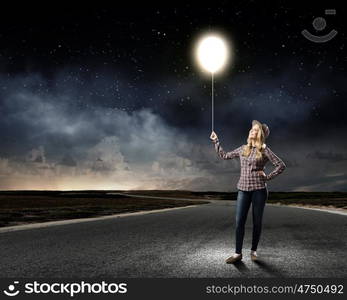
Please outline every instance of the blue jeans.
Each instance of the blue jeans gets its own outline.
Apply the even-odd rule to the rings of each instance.
[[[238,193],[236,207],[236,251],[234,252],[241,254],[242,252],[243,238],[244,240],[245,225],[250,205],[252,203],[253,230],[252,239],[252,245],[251,250],[256,251],[260,237],[262,226],[262,221],[263,213],[266,201],[268,197],[268,191],[266,187],[261,189],[250,191],[246,191],[238,190]]]

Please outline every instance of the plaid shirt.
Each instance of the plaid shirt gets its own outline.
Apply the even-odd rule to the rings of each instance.
[[[253,147],[248,158],[240,154],[243,152],[243,145],[229,152],[225,152],[221,146],[218,138],[213,141],[217,154],[223,159],[232,159],[238,157],[240,158],[241,170],[241,174],[237,186],[238,190],[249,191],[259,189],[267,187],[266,181],[273,179],[276,176],[283,172],[286,167],[285,163],[277,156],[266,146],[263,151],[263,155],[261,160],[256,159],[256,149],[257,148]],[[269,160],[276,167],[271,173],[265,176],[258,173],[265,170],[265,165]]]

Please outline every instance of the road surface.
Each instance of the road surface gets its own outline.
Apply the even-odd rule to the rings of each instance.
[[[347,216],[321,211],[291,207],[267,205],[264,210],[263,227],[258,249],[259,262],[252,262],[249,256],[252,232],[252,220],[251,207],[247,219],[243,252],[244,257],[241,262],[234,264],[226,264],[224,260],[234,252],[235,201],[216,200],[206,204],[184,208],[144,214],[138,214],[122,217],[9,232],[0,232],[0,262],[2,278],[15,277],[35,278],[40,277],[72,277],[85,278],[99,276],[124,277],[163,277],[167,278],[194,277],[222,277],[226,278],[249,277],[334,277],[345,278],[347,274],[346,246]]]

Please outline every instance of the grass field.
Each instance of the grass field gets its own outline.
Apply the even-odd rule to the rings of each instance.
[[[269,197],[266,203],[277,203],[287,205],[292,204],[296,204],[324,206],[329,206],[347,209],[347,192],[269,192]],[[195,199],[236,200],[237,198],[237,192],[200,192],[176,190],[168,191],[160,190],[142,191],[130,191],[125,193],[153,196],[192,198]]]
[[[32,223],[101,216],[146,210],[185,206],[195,204],[206,204],[208,199],[236,201],[237,192],[199,192],[179,190],[158,190],[120,191],[115,191],[0,191],[0,227]],[[336,208],[347,210],[347,193],[341,192],[270,192],[267,203],[275,203],[285,205],[301,205]],[[192,201],[186,200],[158,199],[152,198],[135,198],[124,195],[108,195],[109,192],[126,193],[137,195],[193,199]]]

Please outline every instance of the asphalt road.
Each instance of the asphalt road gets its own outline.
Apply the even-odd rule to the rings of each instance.
[[[35,278],[40,277],[70,277],[85,278],[98,276],[127,277],[219,277],[231,278],[240,277],[334,277],[345,278],[347,274],[346,247],[347,216],[292,207],[266,205],[264,213],[262,234],[258,248],[259,262],[252,262],[249,256],[252,232],[252,220],[251,207],[247,219],[243,252],[244,256],[243,260],[235,264],[226,264],[224,260],[234,252],[235,201],[218,201],[202,205],[153,213],[54,226],[9,232],[0,232],[0,265],[2,278],[17,277]]]

